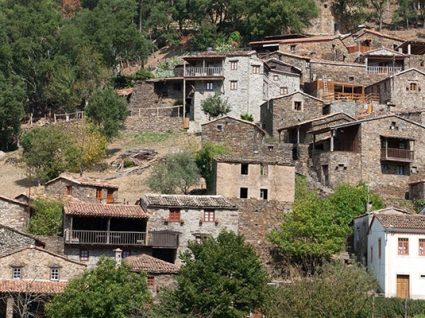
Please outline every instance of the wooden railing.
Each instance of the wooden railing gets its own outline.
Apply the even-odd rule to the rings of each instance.
[[[367,68],[367,72],[373,74],[387,74],[389,75],[397,73],[402,71],[403,69],[404,68],[400,67],[382,66],[368,66]]]
[[[221,67],[186,67],[184,75],[190,77],[194,77],[213,76],[222,76],[223,74],[223,68]]]
[[[146,245],[146,232],[137,232],[115,231],[103,231],[81,230],[73,230],[65,229],[65,242],[69,244],[83,244],[106,245]]]
[[[152,232],[150,233],[149,242],[149,246],[155,247],[168,248],[177,248],[178,246],[178,242],[179,234],[174,232],[163,231],[159,231],[157,232]]]
[[[405,149],[393,148],[381,148],[381,159],[384,160],[401,161],[405,161],[410,162],[414,160],[414,151]]]
[[[324,101],[325,100],[340,100],[353,101],[366,102],[366,103],[374,101],[379,102],[380,99],[378,94],[371,93],[369,94],[355,93],[351,93],[335,92],[323,96]]]

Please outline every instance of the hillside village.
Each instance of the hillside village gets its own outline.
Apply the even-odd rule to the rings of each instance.
[[[0,155],[0,317],[101,317],[422,317],[425,312],[425,271],[425,161],[425,38],[410,36],[365,24],[343,33],[345,26],[329,11],[330,1],[316,1],[320,13],[306,32],[269,35],[226,50],[209,47],[202,51],[159,49],[143,63],[117,63],[113,65],[128,82],[115,86],[102,96],[92,92],[80,100],[79,109],[35,110],[19,119],[19,135],[9,139]],[[139,312],[119,316],[112,308],[123,306],[110,283],[116,278],[124,294],[134,299]],[[106,311],[89,314],[92,286],[111,296]],[[322,313],[302,313],[310,298],[326,304],[325,295],[333,290],[337,301]],[[79,1],[63,1],[61,14],[70,19],[81,5]],[[223,303],[224,310],[206,314],[205,309],[221,294],[230,304]],[[72,298],[82,305],[83,311],[65,315]],[[211,296],[209,287],[221,278],[217,296]],[[198,298],[197,310],[181,300]],[[124,109],[122,118],[111,110],[115,104]],[[352,298],[358,298],[358,312],[348,306]],[[243,282],[239,294],[229,295],[239,281]],[[315,294],[314,282],[322,282],[322,289]],[[256,296],[251,288],[254,280],[259,283]],[[104,117],[95,115],[103,105],[106,110]],[[0,59],[6,60],[8,53],[0,48]],[[351,293],[344,303],[344,285]],[[245,295],[252,297],[245,303],[237,301]],[[13,99],[0,99],[0,103],[13,103]],[[245,275],[253,275],[250,282],[243,281]],[[98,110],[90,110],[90,105],[101,105]],[[171,58],[160,53],[169,50]],[[204,263],[195,267],[199,257]],[[0,60],[0,76],[4,66]]]

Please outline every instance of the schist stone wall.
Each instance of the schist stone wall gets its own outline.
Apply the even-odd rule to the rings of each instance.
[[[24,204],[19,204],[14,202],[10,202],[6,200],[0,198],[0,224],[25,232],[27,228],[29,221],[30,215],[29,211],[29,207]]]
[[[266,80],[265,84],[268,89],[267,94],[267,99],[275,98],[279,96],[290,94],[300,90],[300,75],[298,74],[288,73],[274,72],[270,71],[268,76]]]
[[[36,245],[36,239],[21,234],[10,229],[6,227],[0,226],[0,243],[1,241],[0,250],[0,254],[4,254],[19,248],[28,246],[32,245]]]
[[[310,57],[324,59],[334,61],[343,61],[348,52],[343,42],[338,38],[323,41],[292,43],[291,42],[279,44],[279,50],[282,52],[286,52],[301,55],[307,55]]]
[[[125,121],[125,131],[139,132],[150,131],[157,132],[180,131],[183,126],[183,118],[178,116],[177,109],[162,109],[158,111],[153,110],[146,112],[142,112],[140,116],[138,115],[128,116]]]
[[[138,81],[136,82],[131,96],[129,105],[129,109],[150,108],[164,106],[171,106],[177,103],[182,104],[183,97],[182,86],[182,80],[176,82],[160,82]]]

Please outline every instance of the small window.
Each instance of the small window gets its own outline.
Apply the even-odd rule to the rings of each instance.
[[[296,45],[290,45],[290,50],[291,52],[295,52],[296,50]]]
[[[398,238],[398,255],[409,255],[409,243],[408,238]]]
[[[280,87],[280,95],[287,95],[288,93],[288,88],[286,87]]]
[[[213,82],[207,82],[206,85],[206,90],[209,91],[213,91],[214,87]]]
[[[263,176],[267,176],[268,174],[268,165],[264,164],[260,164],[260,175]]]
[[[398,130],[398,127],[396,122],[391,122],[390,129],[393,130]]]
[[[264,200],[268,200],[268,189],[260,189],[260,198]]]
[[[66,185],[66,189],[65,194],[68,195],[72,195],[72,186],[68,185],[67,187]]]
[[[180,221],[181,213],[180,214],[180,209],[170,209],[169,212],[169,221]]]
[[[419,250],[418,254],[421,256],[425,256],[425,239],[419,239]]]
[[[198,234],[194,234],[195,238],[195,241],[199,244],[200,244],[205,240],[208,238],[208,234],[196,233]]]
[[[12,279],[22,279],[22,268],[20,267],[13,267],[12,270]]]
[[[100,202],[101,200],[102,202],[102,190],[101,188],[97,188],[96,191],[96,200]]]
[[[274,81],[278,81],[279,80],[279,76],[277,75],[273,75],[273,79]]]
[[[242,163],[241,166],[241,174],[244,175],[248,175],[248,171],[249,167],[248,169],[249,165],[246,163]]]
[[[59,268],[51,268],[50,271],[50,280],[53,281],[59,281]]]
[[[324,4],[324,8],[327,9],[328,8],[328,4]]]
[[[248,188],[244,187],[241,187],[240,190],[240,197],[241,199],[245,199],[248,198]]]
[[[147,282],[148,288],[153,288],[155,285],[155,277],[150,275],[151,276],[147,276]]]
[[[114,202],[113,193],[115,192],[111,189],[108,189],[107,192],[107,203],[110,204]]]
[[[410,83],[409,87],[410,89],[410,91],[417,91],[418,89],[418,84],[416,83]]]
[[[89,251],[87,250],[82,250],[84,249],[80,250],[80,261],[88,261],[89,259]]]
[[[356,79],[355,78],[354,76],[349,76],[349,81],[352,82]]]
[[[273,151],[274,150],[274,146],[272,145],[268,145],[267,147],[269,152]]]
[[[381,243],[381,238],[379,238],[378,241],[378,258],[381,259],[381,255],[382,251],[381,248],[382,250]]]
[[[255,74],[260,74],[260,69],[261,69],[260,65],[252,65],[252,73]]]
[[[215,220],[215,210],[204,210],[204,222],[214,222]]]
[[[131,251],[127,250],[124,250],[122,253],[122,257],[123,259],[129,257],[131,255]]]
[[[223,130],[223,125],[222,124],[218,124],[217,126],[216,124],[217,131],[218,131],[222,132]]]
[[[406,169],[404,165],[398,165],[397,168],[397,175],[406,175]]]
[[[233,70],[237,70],[238,68],[238,61],[230,61],[230,69]]]
[[[300,101],[294,101],[294,110],[298,111],[302,111],[302,102]]]
[[[238,81],[230,81],[230,90],[237,90],[238,88]]]

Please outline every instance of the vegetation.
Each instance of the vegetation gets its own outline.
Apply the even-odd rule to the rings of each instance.
[[[262,308],[267,299],[268,291],[267,283],[268,279],[266,274],[262,268],[259,260],[251,246],[245,243],[243,238],[231,232],[224,231],[215,239],[211,237],[207,238],[201,243],[193,242],[189,244],[189,251],[182,256],[183,265],[177,279],[177,288],[164,294],[160,304],[155,309],[156,317],[209,317],[213,318],[220,317],[238,318],[246,317],[249,312]]]
[[[197,167],[193,153],[188,151],[181,151],[167,156],[164,161],[161,162],[155,166],[151,175],[147,180],[147,184],[153,191],[166,194],[172,194],[178,192],[178,191],[184,194],[188,194],[191,187],[199,182],[200,176],[198,167]]]
[[[354,217],[366,212],[368,197],[372,204],[371,209],[378,209],[383,207],[383,202],[376,194],[369,192],[367,186],[363,184],[356,186],[342,185],[335,189],[334,193],[327,198],[322,199],[315,193],[308,189],[305,180],[299,177],[297,182],[295,203],[291,212],[283,215],[283,221],[279,228],[272,231],[268,236],[269,240],[279,248],[280,252],[291,258],[293,262],[301,265],[303,270],[314,273],[318,265],[329,259],[334,254],[340,252],[345,245],[346,239],[351,232],[350,223]]]
[[[202,177],[205,179],[208,191],[212,191],[212,187],[214,176],[214,159],[221,155],[226,154],[226,147],[220,144],[206,143],[202,147],[196,154],[196,163]]]
[[[342,27],[344,31],[351,31],[355,30],[358,26],[362,24],[366,21],[368,21],[369,15],[367,8],[368,5],[367,0],[338,0],[333,3],[332,8],[336,15],[342,23]]]
[[[242,120],[247,120],[245,121],[253,122],[254,120],[254,118],[252,114],[248,113],[242,113],[244,114],[240,114],[242,115],[240,116]]]
[[[32,207],[34,211],[30,221],[29,232],[36,235],[56,235],[61,232],[62,228],[62,218],[63,204],[62,202],[47,200],[38,199],[38,200],[33,201]]]
[[[96,268],[85,272],[80,276],[70,281],[67,285],[63,294],[56,295],[51,302],[46,305],[46,312],[48,317],[53,318],[74,318],[78,317],[99,318],[145,317],[145,305],[150,302],[150,293],[148,289],[145,274],[131,272],[127,266],[123,265],[116,267],[115,260],[104,258],[99,261]]]
[[[203,112],[211,118],[214,118],[228,114],[231,110],[230,106],[227,100],[228,99],[223,99],[219,93],[217,93],[213,94],[215,95],[209,96],[204,100],[201,103],[201,107]]]

